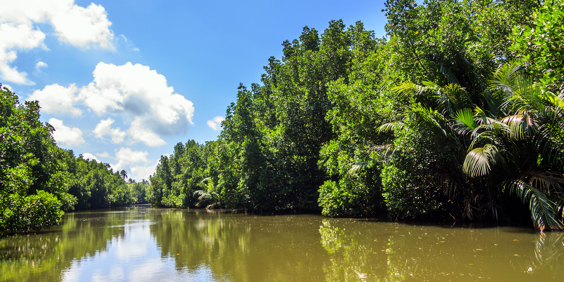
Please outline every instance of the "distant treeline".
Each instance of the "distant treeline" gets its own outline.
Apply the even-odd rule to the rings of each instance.
[[[54,128],[48,124],[44,124],[39,121],[39,105],[36,101],[20,104],[17,95],[0,85],[0,235],[37,230],[59,223],[64,211],[76,209],[99,208],[145,202],[145,192],[149,182],[136,183],[130,179],[127,183],[125,171],[113,172],[108,164],[104,164],[74,156],[73,152],[57,147],[52,135]]]
[[[540,229],[562,229],[564,146],[564,77],[564,1],[487,1],[425,1],[419,6],[415,1],[388,0],[384,11],[388,19],[385,38],[377,38],[360,23],[347,27],[340,21],[331,21],[324,33],[305,27],[299,39],[284,42],[282,61],[271,57],[259,84],[239,88],[236,102],[229,105],[219,139],[202,145],[192,141],[177,144],[172,155],[162,157],[156,172],[151,178],[147,198],[153,205],[176,207],[201,207],[213,204],[218,207],[246,209],[266,213],[285,211],[299,212],[317,210],[328,216],[370,216],[385,214],[394,219],[422,218],[433,219],[447,218],[454,221],[529,219]]]

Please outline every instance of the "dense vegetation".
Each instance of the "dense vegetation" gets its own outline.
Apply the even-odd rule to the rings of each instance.
[[[283,59],[270,58],[259,84],[239,87],[236,102],[229,105],[218,140],[201,145],[193,141],[177,144],[171,156],[163,156],[150,182],[126,183],[126,172],[112,172],[108,165],[86,160],[56,147],[51,135],[53,128],[40,122],[37,102],[18,104],[17,97],[6,89],[2,90],[0,189],[0,232],[14,232],[38,229],[56,223],[65,209],[105,207],[147,201],[156,206],[179,207],[219,207],[243,209],[266,213],[319,211],[328,216],[371,216],[385,214],[392,219],[452,219],[456,221],[531,219],[538,229],[562,229],[564,146],[564,40],[564,1],[500,0],[449,1],[427,0],[420,5],[408,0],[387,0],[385,12],[388,19],[385,38],[377,38],[359,22],[348,27],[341,21],[331,21],[324,33],[305,27],[299,39],[283,42]]]
[[[236,102],[229,105],[219,140],[202,145],[189,141],[186,145],[179,143],[170,157],[163,156],[155,174],[151,179],[149,199],[155,205],[180,207],[214,205],[264,212],[321,210],[325,216],[371,216],[384,213],[393,219],[449,217],[455,220],[505,220],[531,217],[537,229],[561,229],[563,200],[563,111],[563,1],[490,1],[423,1],[422,5],[403,0],[388,0],[384,11],[388,19],[386,38],[377,38],[360,23],[347,27],[340,21],[331,21],[324,33],[305,27],[299,39],[283,42],[283,60],[270,58],[260,83],[247,88],[240,85]]]
[[[125,171],[114,173],[108,165],[74,156],[73,151],[67,151],[57,147],[52,136],[53,126],[39,122],[39,106],[36,101],[20,104],[16,95],[6,88],[0,88],[0,234],[33,231],[59,223],[64,211],[75,209],[96,208],[144,202],[145,192],[148,182],[136,183],[130,180],[127,184]]]

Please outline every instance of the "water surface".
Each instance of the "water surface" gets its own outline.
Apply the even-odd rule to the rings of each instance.
[[[561,280],[564,275],[564,235],[560,233],[539,234],[527,229],[504,227],[475,229],[467,228],[413,225],[355,219],[334,219],[311,215],[262,216],[188,210],[160,209],[133,207],[120,209],[79,212],[66,214],[61,225],[37,234],[6,237],[0,239],[0,281],[404,281],[466,281],[485,280],[502,281]]]

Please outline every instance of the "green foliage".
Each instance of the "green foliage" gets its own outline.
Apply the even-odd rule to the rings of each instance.
[[[564,22],[564,1],[560,0],[554,1],[544,1],[543,5],[534,11],[531,17],[532,22],[527,25],[521,26],[516,26],[513,30],[512,38],[514,42],[511,48],[523,62],[531,65],[531,72],[538,77],[543,86],[554,92],[564,93],[564,27],[561,22]]]
[[[395,219],[416,218],[424,216],[429,217],[432,213],[443,210],[444,201],[441,182],[444,182],[445,173],[444,169],[450,160],[450,154],[447,142],[440,142],[441,136],[436,140],[432,130],[424,124],[413,126],[412,120],[406,120],[407,129],[395,133],[396,137],[393,144],[395,150],[382,169],[382,178],[383,194],[390,217]],[[446,145],[442,149],[435,146]]]
[[[53,129],[50,125],[41,123],[39,119],[39,107],[37,102],[26,102],[22,105],[18,101],[18,97],[6,88],[1,88],[0,93],[0,214],[0,233],[9,233],[26,232],[43,228],[59,222],[64,210],[71,209],[77,199],[67,193],[68,186],[66,182],[69,175],[62,170],[63,165],[60,159],[65,153],[56,146],[51,134]]]
[[[2,218],[0,224],[5,233],[15,233],[17,232],[37,230],[58,224],[63,212],[61,209],[62,204],[54,195],[44,191],[40,190],[36,194],[23,197],[18,194],[13,194],[8,203],[4,203],[4,209],[2,212]]]
[[[129,184],[125,181],[126,174],[124,170],[113,172],[109,164],[100,163],[94,160],[86,160],[79,156],[75,158],[72,151],[67,151],[67,157],[65,160],[67,171],[73,176],[68,180],[70,188],[68,192],[77,198],[78,202],[75,208],[78,209],[99,208],[112,207],[136,203],[144,203],[145,189],[149,183],[143,180],[141,183],[135,183],[131,180]]]
[[[84,160],[81,156],[76,159],[72,151],[66,151],[57,147],[52,136],[53,128],[48,124],[44,124],[39,121],[39,106],[36,101],[20,104],[16,95],[4,87],[0,93],[0,234],[28,232],[42,229],[58,223],[65,211],[75,209],[99,208],[144,202],[146,182],[140,185],[125,183],[126,171],[113,172],[107,164]]]
[[[146,198],[148,202],[155,206],[178,207],[187,207],[196,205],[198,198],[193,192],[202,189],[202,181],[205,177],[206,171],[208,164],[207,160],[210,148],[215,143],[211,142],[205,145],[201,145],[190,139],[186,144],[178,143],[174,148],[174,152],[170,157],[166,156],[162,156],[156,171],[154,175],[150,177],[150,184],[146,193]]]
[[[346,27],[342,21],[331,21],[324,33],[305,27],[299,39],[283,42],[283,59],[270,58],[261,79],[262,84],[252,84],[250,89],[240,85],[235,102],[228,107],[219,140],[200,145],[190,141],[184,145],[179,143],[170,157],[163,156],[145,197],[154,205],[192,207],[216,206],[265,212],[319,210],[327,216],[373,216],[384,212],[393,219],[442,217],[446,214],[455,220],[507,220],[515,210],[527,208],[517,202],[518,198],[528,204],[534,224],[539,228],[561,228],[559,213],[564,209],[562,197],[564,126],[562,119],[564,94],[555,92],[561,85],[561,44],[562,1],[496,1],[490,0],[456,1],[426,0],[421,3],[405,0],[387,0],[385,11],[388,18],[386,38],[377,38],[360,23]],[[527,69],[512,61],[516,59],[527,63]]]

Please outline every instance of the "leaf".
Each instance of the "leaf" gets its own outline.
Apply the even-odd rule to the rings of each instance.
[[[510,129],[509,133],[511,138],[518,140],[523,140],[532,135],[536,129],[536,125],[531,115],[526,111],[525,111],[520,114],[509,116],[502,119],[501,122],[508,125]]]
[[[476,148],[469,152],[468,153],[463,164],[463,171],[471,177],[483,176],[488,174],[491,170],[491,165],[504,161],[497,146],[491,144],[487,144],[481,148]]]
[[[465,108],[458,111],[456,113],[454,118],[460,123],[467,126],[469,129],[474,130],[477,126],[476,122],[474,121],[474,117],[470,109]]]
[[[508,180],[503,183],[504,189],[510,189],[510,193],[515,193],[524,203],[528,203],[531,213],[531,217],[536,228],[540,229],[542,231],[546,228],[560,230],[564,230],[564,224],[555,217],[557,210],[555,207],[555,203],[548,199],[545,194],[534,187],[521,180]]]
[[[378,127],[377,130],[378,133],[385,133],[394,131],[400,131],[404,129],[405,125],[403,122],[395,121],[397,122],[392,122],[384,124]]]
[[[362,162],[355,164],[348,170],[347,174],[348,176],[352,176],[356,175],[356,174],[361,168],[366,167],[368,163],[366,162]]]

